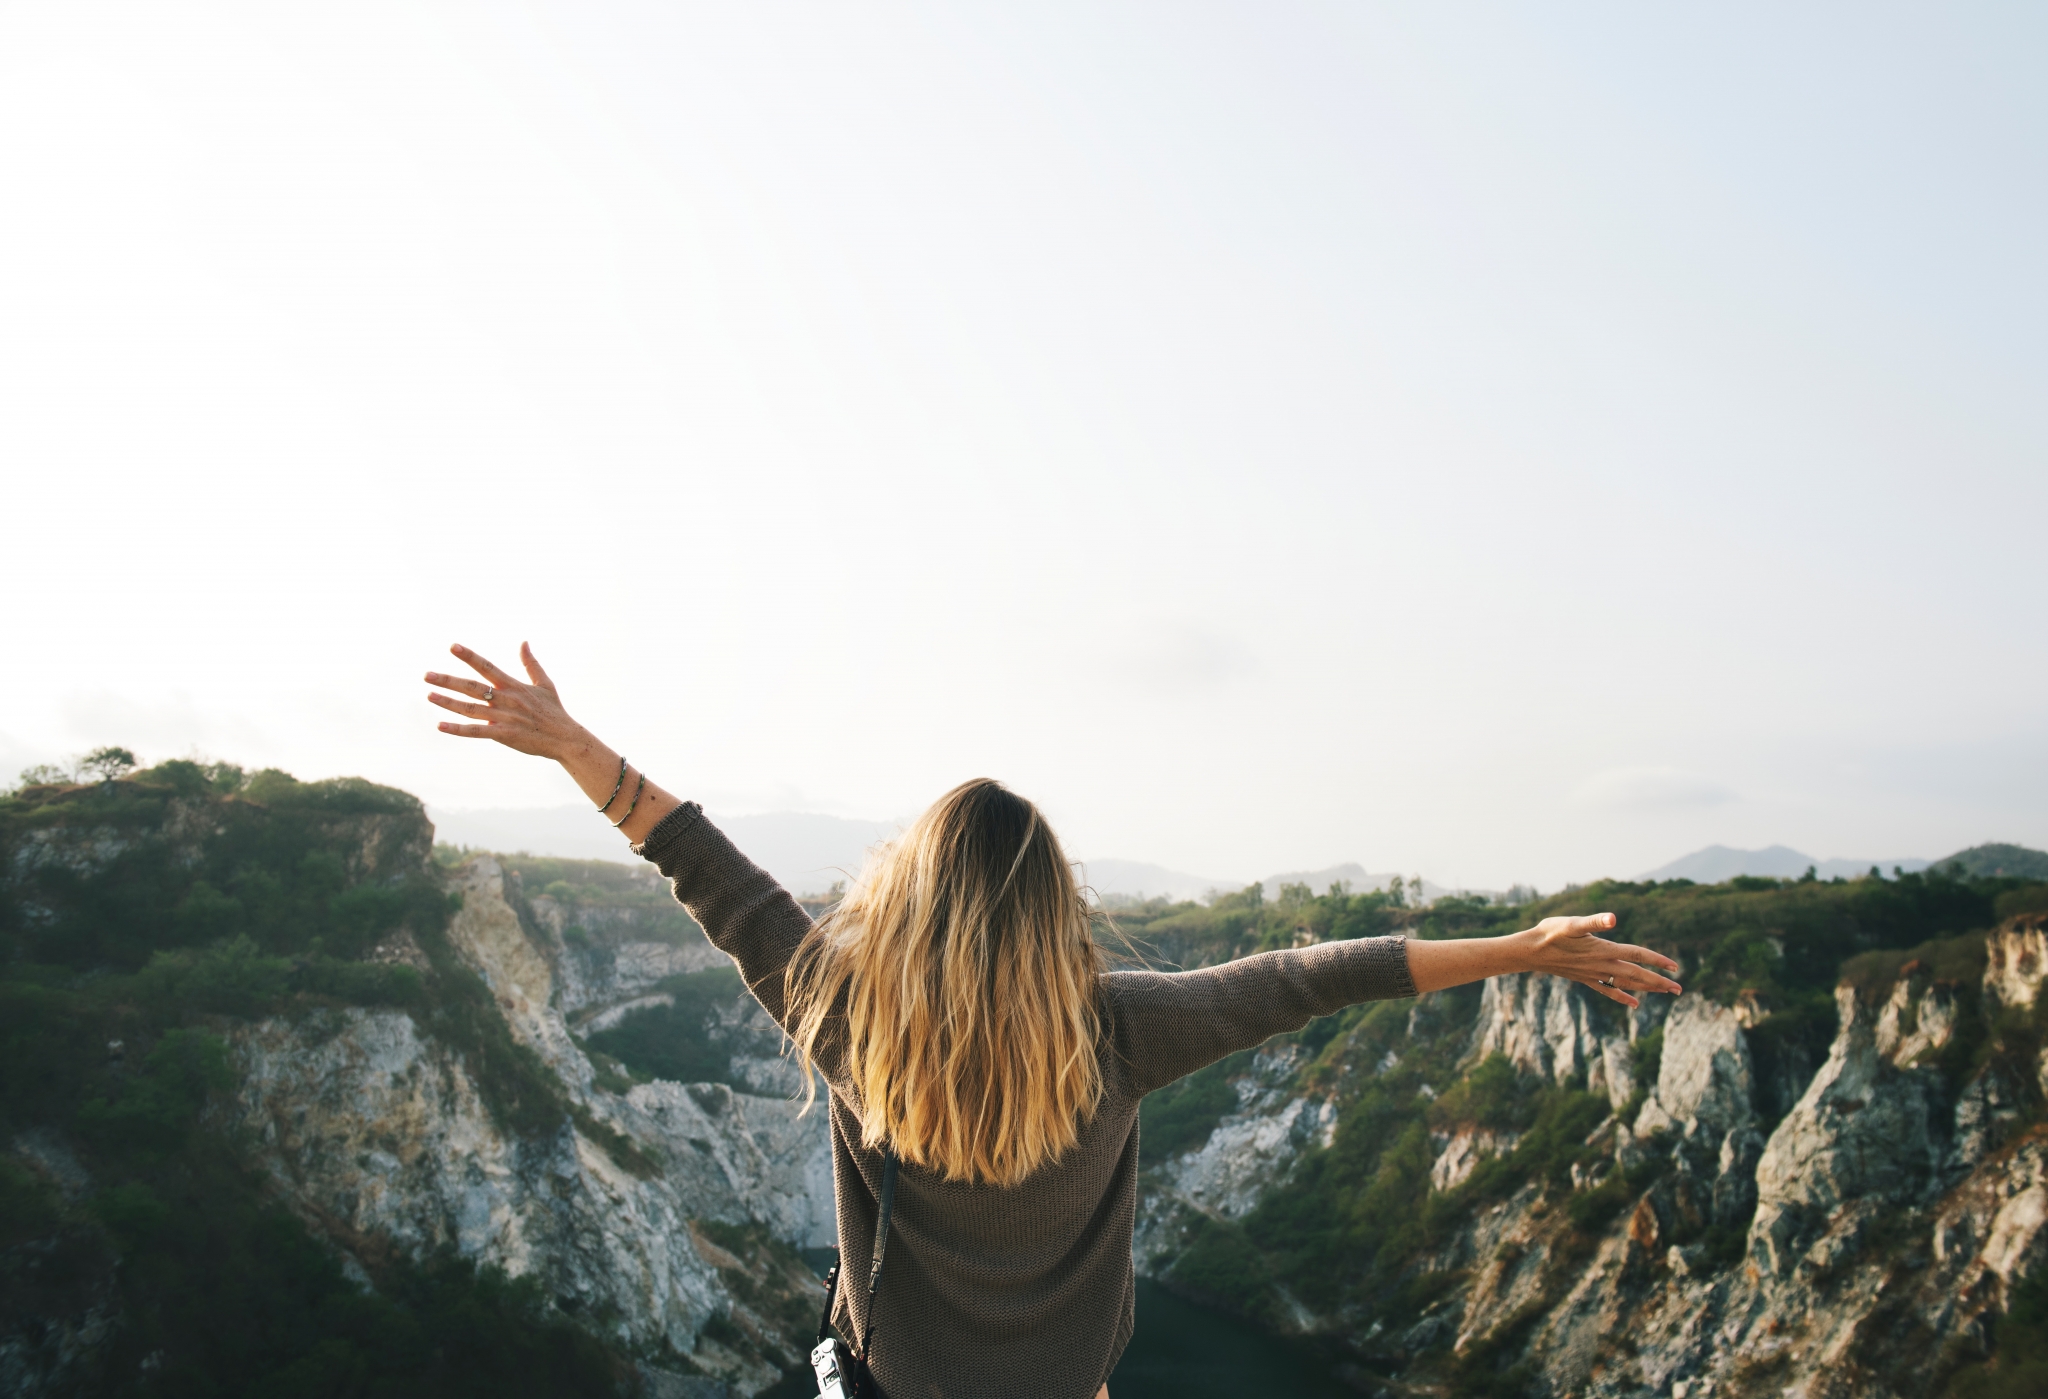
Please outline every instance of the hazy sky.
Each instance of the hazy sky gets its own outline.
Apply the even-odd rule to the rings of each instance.
[[[1792,844],[1821,856],[1932,856],[1988,838],[2048,845],[2048,648],[2041,553],[2048,473],[2048,10],[2036,5],[1010,5],[0,4],[0,428],[7,628],[0,767],[105,743],[383,780],[450,807],[557,805],[574,792],[550,766],[437,735],[418,678],[458,638],[508,659],[530,637],[580,717],[674,788],[720,808],[898,816],[968,775],[995,774],[1048,806],[1073,851],[1237,876],[1351,860],[1480,886],[1632,873],[1707,842]]]

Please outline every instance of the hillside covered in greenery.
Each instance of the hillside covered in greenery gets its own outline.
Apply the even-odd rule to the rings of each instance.
[[[356,780],[302,783],[283,773],[172,761],[142,772],[114,749],[0,797],[0,1391],[60,1367],[68,1394],[271,1396],[607,1394],[640,1388],[635,1355],[534,1280],[475,1265],[451,1250],[421,1254],[337,1234],[283,1203],[231,1113],[231,1045],[256,1022],[293,1025],[311,1043],[339,1016],[376,1011],[457,1054],[498,1130],[522,1141],[587,1140],[634,1180],[670,1168],[599,1119],[509,1027],[501,1004],[450,939],[485,905],[474,898],[456,920],[463,852],[431,852],[431,829],[413,797]],[[1474,987],[1411,1001],[1356,1007],[1152,1095],[1141,1113],[1148,1266],[1174,1291],[1278,1331],[1305,1332],[1363,1393],[1548,1395],[1541,1339],[1624,1239],[1646,1237],[1614,1285],[1638,1306],[1744,1276],[1757,1197],[1728,1189],[1756,1160],[1731,1132],[1719,1150],[1630,1134],[1654,1105],[1665,1025],[1585,996],[1578,1034],[1624,1039],[1631,1093],[1475,1050],[1493,992]],[[2027,849],[1982,846],[1935,870],[1893,879],[1604,882],[1519,905],[1297,886],[1117,909],[1102,934],[1117,952],[1158,966],[1207,966],[1266,949],[1380,934],[1456,939],[1510,932],[1552,913],[1613,910],[1622,936],[1678,957],[1688,991],[1739,1018],[1755,1140],[1785,1120],[1835,1045],[1845,1004],[1889,1005],[1902,1034],[1938,1012],[1953,1029],[1909,1065],[1944,1112],[1994,1080],[2004,1162],[2048,1134],[2041,1076],[2048,1006],[1999,1004],[1983,994],[1993,929],[2039,928],[2048,892]],[[566,1023],[604,1095],[657,1094],[677,1112],[763,1089],[778,1049],[732,973],[646,871],[591,862],[505,857],[507,956],[551,946],[557,973],[617,981]],[[2048,1284],[2038,1272],[1985,1315],[1981,1337],[1935,1367],[1958,1395],[2019,1395],[2048,1354]],[[749,1223],[689,1221],[728,1287],[742,1291],[786,1248]],[[1284,1120],[1293,1134],[1277,1155],[1232,1163],[1233,1123]],[[1933,1346],[1902,1310],[1867,1344]],[[1783,1373],[1758,1360],[1751,1382],[1714,1393],[1774,1393]],[[745,1339],[721,1313],[704,1333],[740,1348]],[[1480,1219],[1518,1220],[1519,1233],[1473,1237]],[[1798,1280],[1823,1302],[1846,1272]],[[1864,1248],[1895,1251],[1911,1277],[1910,1249],[1879,1233]],[[1481,1144],[1449,1174],[1447,1143]],[[1595,1366],[1630,1360],[1621,1340]]]
[[[1473,1062],[1482,991],[1469,987],[1411,1002],[1368,1004],[1319,1021],[1258,1055],[1238,1055],[1150,1096],[1142,1107],[1143,1158],[1154,1170],[1207,1142],[1220,1125],[1258,1100],[1257,1062],[1293,1048],[1284,1092],[1329,1104],[1335,1116],[1325,1138],[1284,1161],[1254,1207],[1238,1216],[1192,1201],[1162,1280],[1187,1295],[1283,1331],[1300,1329],[1303,1315],[1365,1319],[1337,1325],[1331,1358],[1373,1393],[1390,1377],[1464,1396],[1550,1393],[1538,1374],[1515,1359],[1531,1329],[1579,1278],[1617,1218],[1646,1198],[1683,1155],[1616,1145],[1659,1075],[1661,1029],[1633,1041],[1634,1096],[1618,1107],[1578,1075],[1560,1082],[1519,1074],[1501,1054]],[[1269,902],[1257,885],[1205,905],[1156,903],[1117,911],[1119,929],[1150,963],[1201,966],[1272,948],[1397,931],[1428,939],[1509,933],[1552,914],[1614,911],[1621,937],[1679,959],[1688,993],[1738,1009],[1754,1068],[1756,1129],[1765,1134],[1790,1110],[1837,1036],[1837,984],[1888,992],[1902,975],[1929,977],[1956,994],[1960,1025],[1937,1059],[1951,1093],[2003,1061],[2019,1096],[2017,1132],[2048,1119],[2034,1066],[2048,1040],[2043,1011],[1979,1010],[1987,929],[2048,910],[2048,883],[1949,864],[1921,875],[1829,881],[1741,877],[1722,884],[1602,882],[1511,908],[1456,898],[1410,908],[1399,889],[1364,894],[1290,886]],[[1474,1274],[1442,1265],[1459,1232],[1513,1198],[1560,1221],[1544,1279],[1509,1323],[1456,1350],[1427,1331],[1448,1292],[1475,1285]],[[1667,1238],[1710,1274],[1742,1260],[1749,1213],[1706,1213]],[[1512,1144],[1446,1189],[1432,1182],[1432,1167],[1447,1139],[1476,1133]],[[2034,1293],[2026,1293],[2000,1331],[2000,1347],[2016,1358],[2048,1346]],[[2021,1394],[1995,1368],[1956,1370],[1967,1393]],[[1627,1012],[1602,998],[1583,997],[1594,1030],[1621,1031]]]
[[[31,783],[0,799],[0,1146],[0,1282],[0,1389],[59,1365],[72,1393],[192,1396],[547,1395],[612,1393],[631,1378],[623,1357],[559,1314],[537,1285],[445,1255],[415,1261],[394,1250],[362,1250],[365,1278],[273,1200],[213,1108],[230,1083],[223,1029],[236,1021],[351,1006],[399,1007],[466,1056],[510,1130],[548,1132],[569,1109],[557,1085],[508,1034],[481,982],[449,953],[443,934],[452,906],[426,864],[431,831],[414,797],[354,779],[302,784],[285,773],[174,761],[137,773],[120,750],[104,750],[88,781]],[[375,958],[378,944],[403,931],[425,954],[425,968]]]

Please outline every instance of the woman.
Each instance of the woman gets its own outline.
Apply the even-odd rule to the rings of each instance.
[[[432,702],[475,723],[441,722],[440,730],[559,761],[594,804],[672,882],[672,889],[827,1083],[841,1257],[863,1278],[873,1247],[887,1150],[902,1162],[884,1275],[870,1315],[863,1287],[841,1288],[836,1312],[843,1335],[862,1336],[873,1321],[872,1372],[894,1399],[1107,1399],[1106,1380],[1131,1333],[1139,1103],[1145,1094],[1226,1055],[1355,1003],[1440,989],[1503,973],[1533,970],[1570,978],[1632,1008],[1636,991],[1680,989],[1646,964],[1677,970],[1667,957],[1595,936],[1615,924],[1612,914],[1550,919],[1513,936],[1448,942],[1364,939],[1272,952],[1193,972],[1106,971],[1091,934],[1088,910],[1055,838],[1030,804],[985,779],[952,790],[874,859],[840,906],[815,924],[771,877],[748,862],[693,804],[678,801],[572,720],[530,648],[522,646],[526,683],[459,645],[453,649],[483,680],[429,673]]]

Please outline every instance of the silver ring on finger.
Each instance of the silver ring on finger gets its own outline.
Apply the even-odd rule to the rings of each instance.
[[[490,705],[494,701],[495,691],[493,686],[487,685],[484,688],[483,701],[486,705]]]
[[[1614,977],[1609,977],[1600,979],[1598,984],[1605,987],[1612,988],[1616,988],[1616,982]]]

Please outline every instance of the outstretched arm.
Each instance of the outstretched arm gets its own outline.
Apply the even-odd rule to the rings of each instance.
[[[1327,943],[1260,954],[1192,973],[1117,972],[1106,979],[1118,1010],[1116,1030],[1132,1088],[1142,1094],[1279,1032],[1299,1029],[1310,1019],[1362,1001],[1428,992],[1508,973],[1540,972],[1572,979],[1632,1009],[1638,1003],[1634,992],[1653,990],[1677,994],[1680,985],[1649,967],[1678,968],[1662,954],[1596,936],[1615,927],[1613,914],[1556,918],[1505,937],[1426,942],[1394,936]]]
[[[1391,936],[1334,942],[1261,953],[1208,968],[1182,972],[1118,971],[1106,976],[1118,1053],[1133,1093],[1145,1094],[1238,1050],[1254,1047],[1276,1033],[1298,1030],[1313,1018],[1367,1000],[1415,995],[1402,937]]]
[[[621,756],[572,719],[529,645],[522,643],[520,655],[529,679],[523,683],[465,645],[455,644],[450,651],[484,678],[478,681],[429,671],[425,682],[468,698],[464,700],[430,692],[429,702],[477,723],[440,722],[439,730],[458,737],[491,739],[517,751],[558,761],[606,819],[615,823],[626,840],[638,845],[681,802],[628,763],[623,769]]]
[[[471,649],[457,644],[451,650],[485,679],[478,681],[431,672],[425,678],[431,684],[470,698],[466,701],[431,693],[429,701],[474,723],[441,722],[440,730],[461,737],[491,739],[515,750],[557,760],[607,819],[670,879],[674,896],[688,908],[714,945],[733,957],[749,987],[780,1024],[786,1019],[782,974],[811,922],[803,910],[767,873],[754,866],[707,820],[695,803],[684,804],[629,765],[568,715],[555,686],[526,644],[520,654],[530,681],[520,682]]]
[[[1650,991],[1679,994],[1680,984],[1650,968],[1678,971],[1677,962],[1645,948],[1610,941],[1597,935],[1616,927],[1612,912],[1589,916],[1548,918],[1529,929],[1502,937],[1441,941],[1411,940],[1407,945],[1409,970],[1418,992],[1438,990],[1502,974],[1535,971],[1573,980],[1631,1009],[1639,1005],[1635,992]]]

